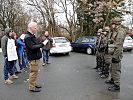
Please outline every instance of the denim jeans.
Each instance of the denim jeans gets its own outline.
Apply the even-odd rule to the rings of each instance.
[[[6,81],[9,77],[8,74],[13,75],[14,73],[13,69],[14,65],[14,61],[8,61],[8,58],[6,57],[4,57],[4,78]]]
[[[29,62],[27,58],[27,55],[25,51],[24,54],[24,63],[26,66]]]
[[[18,61],[20,69],[21,70],[25,67],[24,58],[24,54],[19,54],[18,59]]]
[[[45,62],[49,60],[49,51],[47,50],[43,50],[43,63],[47,63]]]
[[[14,64],[13,71],[14,73],[17,72],[17,67],[16,66],[17,60],[14,60]]]

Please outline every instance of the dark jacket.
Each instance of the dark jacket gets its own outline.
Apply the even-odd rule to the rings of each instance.
[[[46,50],[49,51],[51,49],[52,45],[52,39],[48,38],[50,37],[43,36],[42,39],[42,41],[48,40],[48,43],[44,46],[43,46],[42,50]]]
[[[27,56],[28,60],[39,60],[42,56],[42,52],[41,54],[40,48],[44,46],[43,43],[41,43],[37,42],[37,40],[35,36],[36,35],[34,35],[29,32],[27,32],[24,40],[25,40],[25,43],[27,51]]]
[[[2,38],[1,41],[1,45],[2,51],[4,56],[7,57],[7,46],[8,38],[12,38],[9,36],[9,30],[10,32],[11,28],[6,28],[5,30],[5,34]]]

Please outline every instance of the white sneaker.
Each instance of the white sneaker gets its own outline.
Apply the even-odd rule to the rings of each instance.
[[[9,80],[11,79],[6,79],[8,80],[5,80],[5,84],[13,84],[13,81]]]
[[[18,79],[18,75],[17,77],[15,74],[10,77],[12,79]]]

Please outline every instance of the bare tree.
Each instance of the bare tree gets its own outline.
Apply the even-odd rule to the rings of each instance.
[[[67,23],[68,27],[60,27],[66,29],[67,31],[70,35],[72,40],[75,40],[75,37],[76,33],[75,35],[77,28],[77,13],[76,12],[77,8],[78,4],[77,6],[77,1],[75,0],[55,0],[56,5],[61,8],[62,11],[65,15],[66,22],[64,23]],[[62,26],[61,24],[60,26]]]
[[[3,30],[7,27],[11,27],[14,31],[15,29],[15,32],[19,32],[19,30],[23,29],[21,28],[26,29],[21,26],[24,26],[25,28],[26,24],[25,26],[26,23],[24,22],[28,20],[25,19],[29,18],[26,16],[28,16],[27,14],[23,12],[23,9],[19,0],[0,0],[0,24]],[[23,25],[22,24],[23,22]]]
[[[39,11],[43,18],[43,22],[44,28],[43,26],[44,30],[47,29],[47,26],[49,30],[53,37],[54,36],[57,34],[56,28],[55,15],[54,4],[52,0],[26,0],[27,4],[32,6],[35,7],[36,10]],[[45,24],[48,23],[48,25]]]

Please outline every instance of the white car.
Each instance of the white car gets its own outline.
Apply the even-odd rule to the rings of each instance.
[[[130,36],[126,36],[125,41],[124,39],[123,50],[126,51],[131,52],[133,48],[133,40]]]
[[[53,43],[52,44],[52,48],[50,50],[50,54],[54,54],[58,53],[69,54],[72,50],[71,44],[69,40],[67,38],[63,37],[54,37],[53,39],[52,37]]]

